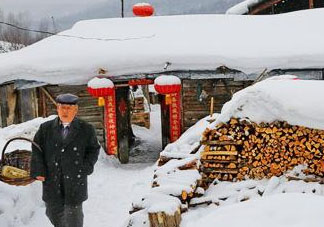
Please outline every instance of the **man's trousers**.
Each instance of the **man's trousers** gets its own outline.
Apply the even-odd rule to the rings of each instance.
[[[46,214],[49,219],[54,226],[57,227],[83,227],[83,216],[84,218],[82,207],[82,203],[78,205],[66,205],[63,203],[56,202],[54,203],[46,203]]]

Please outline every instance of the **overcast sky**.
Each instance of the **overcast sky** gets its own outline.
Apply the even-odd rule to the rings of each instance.
[[[72,26],[77,21],[87,19],[111,17],[120,17],[121,0],[0,0],[0,9],[6,13],[12,12],[16,13],[23,12],[28,12],[33,21],[38,21],[44,18],[52,22],[52,15],[59,30],[65,29]],[[155,15],[193,14],[202,13],[223,13],[230,7],[244,0],[144,0],[144,2],[150,2],[155,8]],[[125,16],[132,16],[132,5],[138,2],[143,2],[143,0],[125,0]]]
[[[5,11],[13,11],[17,12],[24,11],[32,12],[34,17],[49,17],[53,16],[60,17],[65,16],[72,13],[76,13],[84,10],[91,5],[104,2],[110,2],[106,0],[0,0],[0,7]]]

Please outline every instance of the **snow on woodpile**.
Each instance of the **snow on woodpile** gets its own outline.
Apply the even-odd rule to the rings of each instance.
[[[315,206],[323,206],[324,202],[323,183],[321,179],[313,182],[314,178],[308,178],[301,172],[305,166],[296,166],[294,170],[290,171],[284,176],[260,180],[249,180],[238,182],[223,182],[216,180],[209,187],[205,192],[203,196],[194,198],[189,203],[190,210],[182,215],[183,220],[181,226],[185,227],[198,226],[224,226],[224,222],[229,227],[239,226],[243,227],[260,226],[260,223],[265,226],[288,226],[283,220],[290,220],[291,226],[297,226],[304,227],[309,226],[309,221],[316,226],[323,223],[319,218],[316,218],[317,215],[309,214],[304,210],[300,214],[301,218],[296,216],[296,210],[300,207],[304,207],[303,203],[311,205],[313,200],[321,201]],[[276,218],[268,225],[269,215]],[[270,208],[268,201],[274,201]],[[286,200],[293,197],[294,202]],[[226,209],[226,217],[221,217],[224,213]],[[262,208],[255,204],[262,204]],[[300,225],[295,225],[296,222],[300,222]],[[280,207],[284,202],[283,209]],[[233,220],[237,218],[239,222]],[[212,214],[213,220],[210,219]]]
[[[215,112],[212,117],[208,116],[200,120],[194,125],[184,132],[178,140],[173,143],[167,145],[163,151],[162,151],[160,156],[162,157],[171,158],[182,158],[191,157],[190,153],[199,146],[202,133],[206,130],[205,129],[211,124],[208,120],[212,119],[216,119],[219,115]],[[197,159],[198,158],[200,154],[196,154]]]
[[[268,227],[274,227],[272,226],[283,227],[291,226],[298,227],[306,227],[310,226],[315,227],[321,227],[323,224],[323,218],[321,212],[321,210],[324,204],[324,197],[314,195],[294,193],[295,194],[280,194],[269,197],[262,198],[258,200],[253,200],[225,207],[218,208],[213,206],[203,209],[199,209],[194,212],[184,215],[181,227],[195,227],[199,226],[210,227],[218,226],[235,227],[257,227],[261,226]]]
[[[116,76],[128,74],[163,72],[166,62],[171,63],[166,70],[214,70],[222,65],[247,73],[258,73],[266,69],[277,69],[324,68],[324,31],[317,26],[318,21],[324,21],[324,9],[305,10],[286,14],[263,16],[219,15],[195,15],[140,18],[123,18],[92,20],[79,22],[71,29],[63,32],[56,36],[52,36],[32,45],[15,52],[0,55],[0,83],[15,79],[37,80],[54,84],[86,84],[88,80],[95,76],[99,68],[107,70],[110,76]]]
[[[260,122],[270,123],[276,121],[285,121],[292,125],[296,125],[319,129],[324,129],[324,107],[323,103],[324,91],[324,81],[300,80],[293,80],[293,77],[282,76],[280,77],[272,77],[240,91],[234,94],[231,100],[224,105],[220,115],[215,122],[210,126],[212,128],[221,122],[227,123],[231,117],[238,118],[247,118],[256,123],[262,123]]]

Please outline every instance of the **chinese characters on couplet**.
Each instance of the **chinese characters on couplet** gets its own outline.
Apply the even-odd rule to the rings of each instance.
[[[170,126],[171,142],[173,142],[177,140],[180,137],[181,133],[181,128],[180,123],[181,125],[181,120],[180,115],[181,117],[180,102],[180,94],[178,93],[175,93],[171,94],[170,115]]]
[[[106,97],[105,116],[106,127],[107,133],[107,143],[106,145],[108,149],[108,154],[116,154],[118,145],[116,118],[116,108],[115,97],[115,93],[112,94],[114,95],[108,96]]]

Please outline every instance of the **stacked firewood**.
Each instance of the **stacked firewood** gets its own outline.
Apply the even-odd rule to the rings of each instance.
[[[140,126],[145,127],[149,129],[150,127],[150,112],[145,112],[144,101],[144,97],[135,97],[132,103],[131,102],[132,110],[131,119],[131,123]]]
[[[245,120],[232,118],[228,123],[222,123],[218,125],[213,129],[206,129],[203,135],[202,142],[205,146],[204,152],[201,153],[201,160],[203,176],[203,180],[208,183],[215,179],[234,181],[243,179],[246,177],[256,179],[269,178],[273,176],[280,176],[297,165],[304,164],[308,167],[304,171],[305,174],[313,174],[319,176],[323,176],[323,166],[324,130],[312,129],[301,126],[291,125],[286,122],[280,121],[276,121],[272,123],[264,123],[258,124]]]
[[[198,168],[199,163],[197,157],[193,155],[189,155],[182,157],[177,156],[172,156],[172,154],[168,154],[167,156],[161,155],[158,163],[158,167],[155,171],[152,183],[152,187],[148,195],[146,195],[138,202],[132,204],[132,209],[128,212],[131,214],[144,210],[148,210],[148,219],[151,227],[165,227],[170,226],[179,227],[181,220],[181,213],[188,211],[189,201],[199,193],[202,194],[201,190],[197,191],[197,186],[198,182],[201,178]],[[166,210],[163,210],[165,205],[169,201],[179,201],[173,214]],[[149,206],[152,204],[157,207],[159,206],[158,202],[162,204],[160,210],[152,212]]]
[[[196,171],[198,175],[198,160],[195,158],[182,158],[184,159],[167,156],[169,157],[161,155],[159,159],[158,164],[159,168],[161,168],[170,161],[174,163],[170,166],[173,166],[173,170],[168,172],[164,178],[164,179],[168,179],[168,176],[174,180],[174,173],[181,171],[182,175],[186,175],[186,173],[190,174],[191,171]],[[187,210],[187,206],[189,201],[194,197],[196,189],[197,189],[198,181],[196,181],[191,183],[190,190],[181,190],[181,193],[177,194],[173,194],[173,196],[177,197],[181,202],[183,204],[182,208],[182,212]],[[160,187],[159,179],[156,174],[153,177],[152,188]],[[175,179],[174,185],[178,184],[181,188],[181,182],[177,182]],[[169,184],[172,182],[168,182]]]

